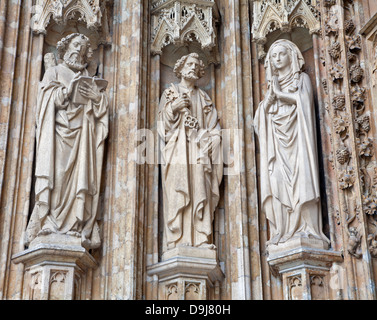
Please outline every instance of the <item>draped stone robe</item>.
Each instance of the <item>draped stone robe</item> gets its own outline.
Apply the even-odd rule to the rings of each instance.
[[[35,175],[36,179],[35,188],[36,202],[27,231],[27,242],[31,241],[41,229],[51,229],[53,233],[81,235],[83,241],[88,239],[91,243],[91,247],[97,247],[100,242],[98,228],[96,223],[104,144],[108,131],[108,100],[106,94],[102,93],[101,101],[97,104],[90,100],[86,105],[74,105],[66,96],[67,89],[75,74],[71,69],[62,64],[46,69],[44,77],[40,85],[37,106],[36,120],[37,124],[36,139],[36,160]],[[83,70],[82,75],[88,76],[87,70]]]
[[[207,94],[197,87],[191,91],[181,85],[172,85],[163,93],[160,104],[158,131],[161,138],[162,174],[165,248],[171,249],[177,245],[198,246],[211,243],[213,216],[220,197],[219,186],[222,179],[221,129],[218,120],[217,112]],[[185,92],[191,100],[190,109],[174,114],[171,107],[173,100]],[[189,130],[184,127],[185,116],[188,112],[198,120],[198,128]]]
[[[255,129],[259,137],[261,159],[260,164],[261,198],[262,207],[270,223],[271,235],[270,243],[284,242],[295,236],[313,237],[328,242],[327,238],[322,232],[322,223],[320,203],[320,192],[315,127],[315,113],[312,88],[309,76],[303,72],[299,74],[297,90],[292,89],[296,81],[295,74],[291,73],[283,79],[279,79],[279,84],[282,92],[294,94],[298,104],[290,105],[277,100],[267,109],[267,99],[260,103],[254,119]]]

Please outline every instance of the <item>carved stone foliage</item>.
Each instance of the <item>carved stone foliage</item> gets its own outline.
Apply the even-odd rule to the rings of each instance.
[[[348,247],[347,249],[350,254],[357,258],[360,258],[362,255],[360,251],[361,234],[360,233],[355,227],[350,227],[348,231],[349,231],[349,238]]]
[[[66,24],[68,20],[74,19],[85,22],[88,28],[92,30],[98,30],[103,24],[103,19],[106,18],[105,9],[106,5],[110,1],[106,0],[37,0],[34,9],[31,28],[36,33],[46,33],[46,29],[51,20],[58,24]]]
[[[338,187],[343,193],[340,200],[342,209],[339,216],[345,215],[344,226],[347,230],[348,238],[348,253],[357,258],[361,258],[360,246],[362,235],[361,229],[362,222],[359,214],[362,206],[364,212],[368,212],[367,206],[373,206],[370,194],[370,175],[366,169],[373,155],[372,141],[368,136],[370,129],[370,120],[369,115],[366,111],[365,98],[365,72],[363,68],[361,47],[361,38],[356,27],[355,19],[356,15],[353,1],[344,0],[341,7],[337,5],[337,1],[329,1],[322,2],[323,25],[325,50],[322,61],[327,68],[329,80],[324,89],[325,97],[332,100],[328,101],[332,108],[327,108],[332,120],[334,134],[333,141],[335,149],[338,177]],[[363,204],[356,196],[355,192],[359,187],[363,195],[368,201],[368,205]],[[347,216],[351,210],[356,212],[351,219]],[[349,88],[349,94],[345,93],[345,88]],[[345,14],[339,14],[343,9]],[[344,19],[340,20],[341,15]]]
[[[264,58],[266,54],[264,50],[264,44],[266,43],[268,34],[277,30],[280,30],[284,32],[289,32],[294,28],[300,27],[308,29],[310,33],[318,33],[320,30],[320,13],[317,6],[317,1],[309,0],[269,0],[265,1],[257,0],[253,2],[254,4],[254,18],[252,30],[253,38],[258,43],[258,55],[260,59]]]
[[[377,170],[375,156],[373,153],[373,139],[367,136],[370,130],[370,125],[373,107],[371,105],[376,105],[377,93],[376,89],[377,77],[377,17],[375,14],[364,26],[360,31],[367,41],[366,46],[369,50],[369,64],[369,70],[370,82],[367,87],[371,92],[371,96],[372,100],[369,104],[371,110],[369,110],[360,102],[358,106],[358,114],[357,123],[361,132],[362,137],[358,141],[360,160],[363,166],[364,180],[363,208],[368,220],[368,229],[367,244],[372,257],[377,258],[377,174]],[[364,101],[367,95],[364,89],[364,92],[359,92],[359,100]],[[361,47],[361,37],[359,36],[360,41],[356,43],[356,47]]]
[[[151,50],[153,54],[161,54],[164,47],[173,44],[179,47],[187,45],[193,42],[199,43],[204,51],[211,51],[216,45],[216,30],[215,25],[218,15],[216,5],[214,0],[208,0],[204,1],[194,0],[177,1],[171,0],[158,0],[152,2],[152,29],[151,42],[152,40]]]
[[[346,1],[344,5],[345,13],[345,41],[348,52],[348,57],[353,57],[349,62],[349,77],[350,81],[352,105],[354,114],[354,126],[356,137],[356,147],[359,163],[359,175],[361,183],[362,199],[362,210],[366,215],[366,220],[368,232],[370,233],[366,239],[369,245],[369,249],[372,256],[377,257],[375,245],[375,235],[377,234],[376,219],[377,195],[374,182],[373,171],[370,170],[374,156],[373,151],[373,140],[370,136],[370,117],[366,103],[366,93],[365,72],[362,66],[362,51],[361,36],[357,31],[353,20],[355,15],[354,5],[352,1]],[[359,231],[359,228],[349,228],[350,235],[349,246],[354,246],[359,249],[362,235]],[[359,258],[363,255],[359,250],[352,253],[355,257]]]

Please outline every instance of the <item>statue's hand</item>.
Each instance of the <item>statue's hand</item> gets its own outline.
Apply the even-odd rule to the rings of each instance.
[[[281,91],[281,88],[277,77],[274,77],[274,79],[272,82],[272,89],[277,100],[283,103],[290,104],[297,104],[296,95],[292,93],[289,93]]]
[[[190,106],[190,100],[186,94],[181,94],[180,97],[175,100],[172,104],[172,109],[174,113],[180,112],[182,110]]]
[[[271,86],[268,90],[266,98],[267,104],[267,108],[268,108],[275,102],[276,98],[276,96]]]
[[[81,95],[91,100],[96,103],[99,103],[101,100],[102,95],[95,82],[94,81],[90,84],[84,81],[82,85],[80,85],[78,89]]]
[[[73,88],[73,86],[78,79],[81,75],[81,71],[80,71],[76,73],[73,79],[72,79],[68,88],[67,94],[68,98],[71,96]]]
[[[278,77],[275,76],[272,82],[272,91],[278,100],[279,99],[280,99],[281,94],[281,90],[280,85],[278,81]]]

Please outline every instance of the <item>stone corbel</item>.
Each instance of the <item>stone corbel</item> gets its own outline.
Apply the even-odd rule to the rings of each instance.
[[[285,300],[329,300],[333,294],[334,289],[332,285],[331,268],[337,263],[341,263],[343,259],[340,252],[325,250],[318,248],[310,248],[306,246],[284,252],[277,252],[269,256],[268,261],[273,273],[282,276],[284,297]]]
[[[207,249],[181,246],[174,249],[165,254],[162,261],[154,265],[148,266],[147,271],[148,275],[152,277],[157,277],[158,281],[158,300],[206,300],[210,299],[210,290],[215,286],[216,282],[220,282],[224,279],[224,275],[219,265],[216,251]]]
[[[82,282],[84,281],[86,272],[90,269],[95,269],[98,265],[95,259],[89,253],[86,249],[79,245],[70,243],[65,243],[63,236],[60,244],[44,243],[40,243],[20,253],[14,255],[12,259],[15,264],[23,263],[25,270],[25,285],[23,289],[23,299],[28,300],[81,300]]]

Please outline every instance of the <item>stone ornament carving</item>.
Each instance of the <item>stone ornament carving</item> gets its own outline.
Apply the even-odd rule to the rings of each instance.
[[[105,92],[107,81],[102,79],[89,77],[86,67],[88,62],[92,55],[89,39],[82,34],[74,33],[62,39],[57,45],[58,55],[62,62],[47,69],[41,82],[37,100],[36,119],[37,128],[36,132],[35,203],[34,209],[26,231],[26,245],[33,241],[45,241],[47,236],[52,242],[55,236],[61,239],[65,236],[76,239],[86,248],[97,248],[100,244],[99,228],[97,224],[97,215],[103,156],[105,140],[108,134],[108,99]]]
[[[281,244],[296,238],[314,239],[326,245],[329,241],[322,231],[322,223],[320,201],[319,177],[317,159],[314,105],[312,88],[309,76],[301,71],[304,65],[303,56],[295,44],[287,40],[278,40],[271,47],[266,58],[265,65],[268,84],[268,93],[257,109],[254,121],[255,130],[259,138],[260,154],[261,203],[268,219],[271,232],[268,244]]]
[[[200,43],[202,49],[206,51],[211,51],[216,45],[216,33],[215,24],[217,17],[216,5],[214,0],[208,0],[204,1],[194,0],[176,1],[169,0],[165,1],[154,1],[152,4],[152,41],[151,50],[153,54],[161,54],[164,47],[170,44],[178,46],[183,46],[195,41]]]
[[[200,295],[200,288],[201,284],[200,283],[188,282],[185,286],[185,300],[201,300],[199,299]]]
[[[277,30],[281,30],[284,32],[288,32],[296,27],[300,27],[308,29],[310,33],[319,33],[321,28],[320,21],[320,14],[316,6],[316,1],[308,0],[255,0],[254,2],[254,18],[252,30],[253,38],[258,43],[258,53],[259,59],[263,59],[266,54],[264,50],[264,45],[267,41],[267,35],[272,32]]]
[[[35,33],[46,33],[46,29],[51,19],[58,24],[65,24],[69,20],[75,18],[76,15],[79,15],[78,21],[85,21],[88,28],[96,31],[102,24],[102,19],[104,15],[104,7],[109,0],[37,0],[35,6],[34,14],[31,27]]]
[[[213,233],[212,226],[214,215],[219,199],[219,186],[222,179],[223,169],[221,149],[221,130],[216,110],[209,96],[201,89],[195,86],[196,81],[204,75],[204,65],[195,52],[178,59],[173,72],[182,80],[179,84],[173,84],[163,92],[160,103],[158,130],[161,141],[162,165],[161,164],[163,196],[164,236],[165,242],[164,251],[180,246],[201,247],[214,249],[211,238]]]
[[[165,300],[178,300],[179,295],[178,294],[178,285],[177,283],[173,283],[166,286],[167,295]]]
[[[354,227],[351,227],[348,229],[349,237],[347,248],[348,253],[349,253],[357,258],[361,258],[362,257],[362,253],[360,251],[361,239],[361,235],[359,231]]]
[[[29,297],[30,295],[30,300],[41,300],[42,280],[42,273],[40,272],[36,272],[29,277],[31,277],[30,286],[30,290]]]
[[[54,271],[51,275],[49,293],[49,299],[47,300],[64,300],[65,286],[65,284],[67,276],[67,272],[63,272],[59,270],[60,271]]]
[[[303,300],[303,291],[302,280],[300,275],[296,276],[289,278],[288,285],[289,283],[290,300]]]
[[[325,31],[329,57],[327,64],[329,72],[333,77],[334,83],[329,83],[329,92],[333,99],[333,109],[330,113],[333,122],[337,147],[338,165],[337,171],[339,183],[337,187],[345,193],[341,205],[344,216],[356,209],[356,214],[351,218],[347,218],[343,226],[348,236],[347,253],[358,259],[362,258],[361,245],[363,238],[367,238],[363,233],[364,216],[358,212],[367,213],[366,219],[370,218],[369,213],[375,205],[375,199],[371,185],[370,165],[373,155],[373,140],[369,138],[370,124],[370,117],[367,111],[365,75],[362,51],[362,40],[356,23],[357,9],[354,2],[346,0],[342,2],[344,20],[339,19],[339,8],[334,1],[329,2],[324,11]],[[362,199],[356,199],[352,192],[360,186],[363,202],[358,202]],[[332,47],[332,43],[340,43],[337,49],[339,54],[336,54]],[[350,95],[343,95],[345,83],[350,91]],[[340,28],[344,29],[344,33],[339,32]],[[350,138],[354,133],[354,139]]]
[[[326,292],[325,277],[321,275],[312,275],[310,276],[311,298],[313,300],[326,300],[327,296]]]

